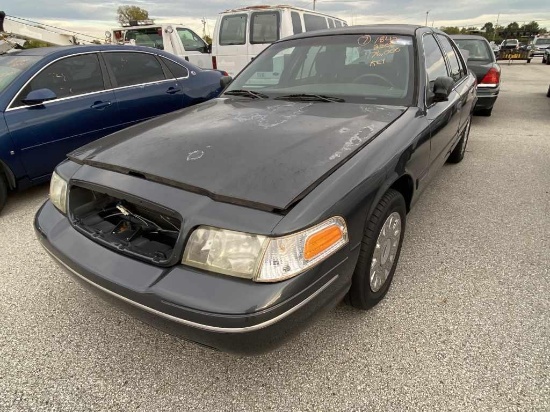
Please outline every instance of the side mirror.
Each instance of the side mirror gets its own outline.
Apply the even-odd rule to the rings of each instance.
[[[208,54],[212,52],[212,44],[207,44],[204,48],[204,53],[207,53]]]
[[[434,83],[433,90],[433,102],[447,101],[450,94],[453,88],[454,82],[453,78],[446,76],[441,76],[436,79]]]
[[[31,91],[22,101],[24,104],[29,105],[40,104],[57,98],[57,96],[52,90],[45,88]]]
[[[221,89],[225,89],[232,81],[233,80],[231,76],[222,76],[220,79],[220,86],[223,88]]]

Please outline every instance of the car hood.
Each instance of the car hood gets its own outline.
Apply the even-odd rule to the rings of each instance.
[[[270,100],[253,100],[232,98],[213,100],[194,107],[160,117],[111,135],[85,146],[70,154],[69,158],[75,162],[129,174],[203,194],[217,200],[272,211],[285,210],[304,196],[346,160],[405,112],[406,107],[317,102],[311,103]]]

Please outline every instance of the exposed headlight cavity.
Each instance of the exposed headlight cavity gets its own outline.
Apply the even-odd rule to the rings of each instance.
[[[182,263],[210,271],[228,275],[252,279],[258,282],[275,282],[290,278],[312,267],[337,251],[348,242],[348,234],[344,219],[340,217],[333,217],[315,226],[295,234],[276,238],[269,238],[265,236],[249,234],[204,226],[200,227],[193,232],[187,244]]]
[[[67,182],[62,178],[55,172],[54,172],[51,179],[50,186],[50,199],[54,206],[63,213],[66,214],[67,202]]]

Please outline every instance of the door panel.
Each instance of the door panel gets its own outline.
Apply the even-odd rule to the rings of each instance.
[[[430,123],[431,139],[431,149],[430,160],[433,166],[438,167],[444,163],[452,145],[455,141],[458,133],[460,121],[460,115],[461,97],[457,92],[453,90],[450,95],[448,101],[444,102],[439,102],[428,109],[427,118]]]
[[[34,179],[50,174],[58,163],[64,159],[67,153],[89,142],[116,130],[119,123],[115,97],[113,92],[105,90],[105,78],[96,52],[63,58],[50,64],[39,73],[20,91],[13,104],[5,113],[5,119],[17,152],[20,157],[29,178]],[[56,93],[57,99],[32,106],[25,105],[22,101],[30,91],[45,88]]]
[[[103,55],[115,86],[114,92],[118,106],[120,122],[125,126],[182,108],[183,94],[183,88],[180,82],[171,75],[166,73],[156,56],[152,54],[135,52],[104,52]]]
[[[5,118],[17,151],[30,179],[34,179],[51,173],[57,164],[64,160],[66,154],[81,146],[115,131],[118,125],[117,107],[114,94],[111,90],[103,92],[50,102],[40,105],[19,108],[5,112]]]

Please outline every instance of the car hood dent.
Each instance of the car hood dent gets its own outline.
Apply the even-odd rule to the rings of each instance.
[[[265,100],[217,99],[192,108],[170,114],[127,129],[87,145],[70,154],[69,158],[76,162],[125,173],[138,173],[151,180],[207,195],[214,199],[266,210],[283,211],[304,196],[346,160],[405,112],[405,107],[335,103],[311,103]]]

